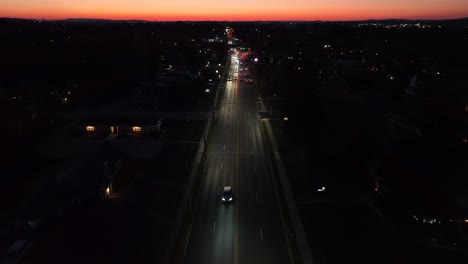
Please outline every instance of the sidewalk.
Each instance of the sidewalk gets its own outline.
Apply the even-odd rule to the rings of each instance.
[[[202,165],[205,163],[206,157],[206,143],[209,137],[214,119],[210,119],[209,118],[199,142],[199,147],[193,163],[186,192],[183,201],[178,210],[177,216],[178,216],[170,237],[166,251],[166,255],[161,263],[182,263],[185,252],[185,247],[190,237],[191,227],[191,222],[196,205],[193,203],[198,195],[198,190],[203,174],[199,176]],[[225,65],[222,75],[218,84],[213,106],[213,116],[218,102],[218,95],[222,85],[230,61],[229,57],[225,64]],[[182,252],[178,251],[181,247],[180,243],[183,243]],[[179,253],[183,256],[176,257]]]
[[[272,130],[269,120],[264,120],[264,124],[268,135],[268,141],[270,141],[273,152],[274,162],[279,176],[280,182],[280,187],[286,203],[287,211],[289,218],[291,222],[293,231],[296,242],[297,250],[299,251],[300,259],[302,263],[315,263],[311,253],[310,249],[300,217],[294,200],[294,196],[292,192],[290,187],[287,173],[279,153],[277,142],[276,138]],[[265,111],[263,100],[260,100],[261,111]]]

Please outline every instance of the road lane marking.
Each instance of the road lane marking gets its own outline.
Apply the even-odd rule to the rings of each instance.
[[[192,223],[190,223],[188,236],[187,237],[187,243],[186,241],[185,245],[183,258],[184,260],[187,252],[188,244],[189,244],[188,242],[190,238],[191,234],[192,227]]]
[[[256,200],[259,201],[258,191],[257,193],[256,191]]]
[[[260,239],[263,243],[263,233],[262,228],[261,226],[259,230],[260,232]]]
[[[216,223],[216,221],[214,221],[213,230],[213,235],[215,233]]]
[[[226,145],[224,143],[223,150],[226,150]]]
[[[239,171],[239,120],[237,120],[236,139],[236,163],[235,170],[236,190],[238,190],[239,182],[239,175],[238,177]],[[239,213],[238,206],[239,202],[237,202],[235,204],[235,255],[234,264],[238,264],[238,218]],[[239,192],[237,195],[237,200],[239,201]]]
[[[221,164],[221,171],[223,168],[223,161]]]
[[[248,123],[249,127],[251,126],[250,120]]]

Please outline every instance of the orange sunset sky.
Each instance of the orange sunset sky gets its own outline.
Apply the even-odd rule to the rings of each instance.
[[[139,19],[161,21],[194,20],[226,20],[230,21],[249,20],[351,20],[396,18],[415,19],[419,18],[430,19],[439,19],[468,17],[468,0],[326,0],[179,0],[163,1],[159,0],[0,0],[0,17],[32,18],[37,19],[92,18],[115,19]]]

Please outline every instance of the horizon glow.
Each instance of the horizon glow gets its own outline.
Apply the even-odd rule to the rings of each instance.
[[[444,19],[468,17],[468,1],[464,0],[359,0],[259,0],[255,1],[245,0],[232,1],[224,0],[174,0],[163,2],[151,0],[15,0],[0,0],[0,17],[39,19],[94,18],[99,19],[137,19],[155,21],[248,21],[301,20],[319,20],[332,21],[378,19]]]

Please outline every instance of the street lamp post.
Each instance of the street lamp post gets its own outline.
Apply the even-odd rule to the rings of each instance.
[[[214,104],[214,100],[212,100],[212,119],[214,122],[215,115],[214,111],[215,105]]]
[[[212,120],[214,120],[215,116],[215,97],[214,95],[212,101],[211,99],[212,113]],[[206,89],[205,90],[206,93],[210,93],[210,89],[208,88]]]

